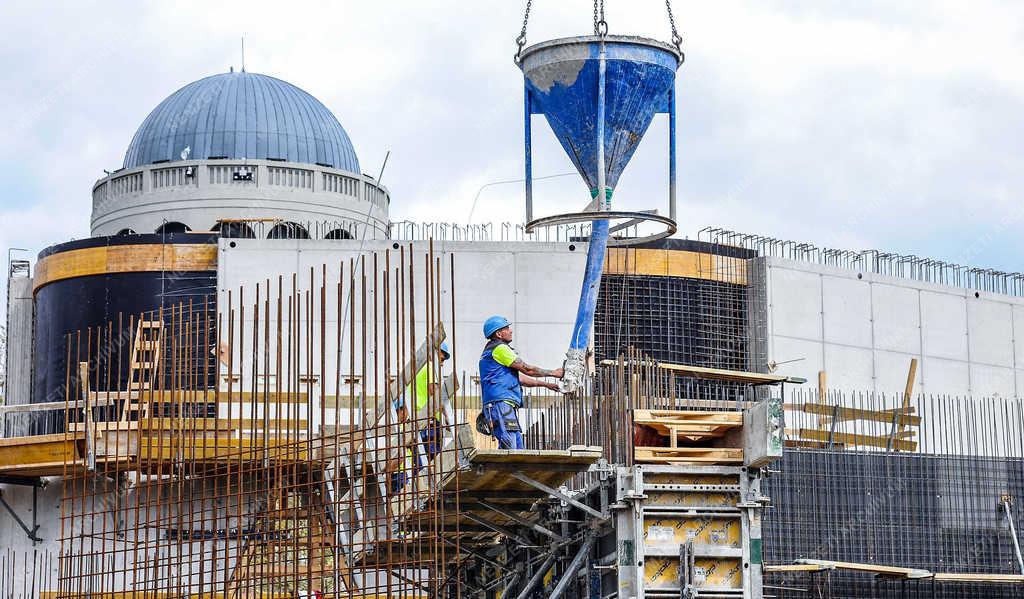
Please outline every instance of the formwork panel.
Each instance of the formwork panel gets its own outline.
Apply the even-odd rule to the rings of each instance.
[[[759,493],[759,470],[739,467],[674,465],[644,465],[620,470],[618,487],[619,501],[631,504],[630,508],[618,512],[616,526],[619,566],[618,597],[686,596],[686,592],[696,591],[699,596],[730,597],[753,599],[760,598],[760,528],[759,506],[746,501]],[[692,555],[692,567],[686,564]]]

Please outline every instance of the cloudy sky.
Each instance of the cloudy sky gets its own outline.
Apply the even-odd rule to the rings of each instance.
[[[903,2],[828,0],[674,2],[687,59],[678,76],[680,233],[691,237],[708,225],[850,249],[876,248],[1013,271],[1024,270],[1024,151],[1024,2]],[[135,129],[163,98],[190,81],[241,65],[240,38],[246,36],[246,69],[282,78],[312,93],[336,113],[355,144],[364,171],[376,174],[387,151],[392,153],[382,180],[392,191],[392,219],[465,221],[478,190],[487,183],[522,177],[522,78],[512,61],[523,1],[338,2],[4,2],[0,5],[0,109],[0,172],[6,188],[0,200],[0,246],[38,250],[49,244],[88,235],[91,184],[107,169],[118,168]],[[667,122],[656,121],[618,186],[616,207],[636,209],[662,206],[665,198]],[[590,32],[591,4],[574,0],[535,0],[528,41]],[[669,38],[664,4],[656,0],[606,0],[610,32]],[[520,183],[484,187],[472,220],[522,222],[524,206]],[[585,186],[574,175],[537,183],[538,213],[583,206]],[[573,171],[542,120],[535,121],[537,176]]]

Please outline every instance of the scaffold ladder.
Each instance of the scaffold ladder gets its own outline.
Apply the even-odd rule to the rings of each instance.
[[[142,392],[152,388],[159,370],[163,337],[163,323],[158,320],[140,320],[137,326],[130,355],[129,376],[127,388],[128,396],[125,401],[122,413],[122,420],[130,420],[134,411],[139,419],[145,418],[147,409],[146,403],[141,400],[140,396]]]

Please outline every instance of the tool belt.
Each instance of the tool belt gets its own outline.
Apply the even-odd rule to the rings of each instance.
[[[508,433],[521,432],[521,429],[517,414],[517,407],[506,401],[499,401],[486,405],[482,414],[486,414],[485,419],[492,432],[487,434],[493,434],[493,426],[490,416],[493,415],[501,419],[503,429]]]

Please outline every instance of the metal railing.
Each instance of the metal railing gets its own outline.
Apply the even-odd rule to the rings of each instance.
[[[1024,295],[1024,273],[969,266],[908,254],[903,254],[871,249],[858,251],[821,247],[808,243],[782,239],[761,235],[743,233],[716,227],[706,227],[699,232],[699,239],[713,243],[744,248],[758,252],[762,255],[894,277],[1020,297]]]

